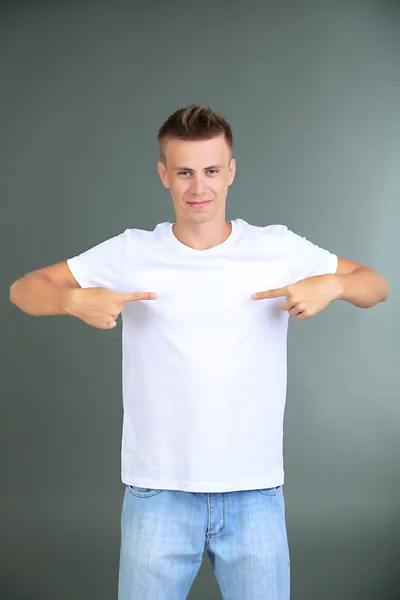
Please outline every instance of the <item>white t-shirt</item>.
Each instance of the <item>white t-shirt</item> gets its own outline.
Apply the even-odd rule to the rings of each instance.
[[[82,287],[105,287],[118,292],[155,291],[158,299],[129,302],[122,313],[123,359],[123,381],[122,482],[140,487],[198,492],[223,492],[267,488],[283,484],[283,425],[286,394],[288,313],[280,308],[285,298],[251,300],[252,293],[280,287],[311,276],[336,272],[337,256],[296,234],[283,225],[254,226],[241,219],[234,219],[230,236],[220,245],[204,250],[190,248],[175,238],[170,221],[158,224],[153,231],[129,229],[68,260],[71,272]]]

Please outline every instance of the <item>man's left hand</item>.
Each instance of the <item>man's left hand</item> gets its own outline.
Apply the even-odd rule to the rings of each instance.
[[[313,316],[325,309],[332,301],[340,297],[341,289],[341,285],[338,278],[332,274],[323,274],[325,275],[314,276],[301,280],[293,284],[279,288],[252,294],[251,298],[257,300],[284,297],[286,298],[281,307],[283,311],[288,311],[289,315],[296,315],[298,319],[304,320]]]

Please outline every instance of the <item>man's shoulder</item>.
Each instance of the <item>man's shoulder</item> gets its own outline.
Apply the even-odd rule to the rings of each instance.
[[[145,241],[150,241],[161,234],[167,231],[169,224],[168,222],[160,222],[155,225],[153,229],[138,228],[136,227],[128,228],[122,233],[127,237]]]
[[[284,237],[288,230],[287,226],[283,224],[269,224],[265,225],[253,224],[246,221],[242,220],[245,227],[253,234],[259,234],[263,236],[280,237]]]

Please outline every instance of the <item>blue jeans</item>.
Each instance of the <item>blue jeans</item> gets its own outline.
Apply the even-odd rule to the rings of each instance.
[[[286,531],[283,486],[262,489],[219,493],[200,493],[142,488],[126,485],[121,516],[121,544],[119,573],[118,600],[185,600],[201,565],[204,550],[206,550],[224,600],[290,600],[290,564],[288,540]]]

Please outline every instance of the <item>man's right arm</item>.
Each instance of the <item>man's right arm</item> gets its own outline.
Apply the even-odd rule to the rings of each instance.
[[[23,311],[33,316],[56,315],[70,315],[78,318],[89,325],[102,329],[110,329],[116,326],[116,320],[119,314],[124,310],[126,302],[155,299],[157,295],[151,292],[137,292],[119,293],[104,287],[98,287],[82,288],[73,276],[66,261],[29,273],[12,284],[10,290],[10,301]]]
[[[23,311],[34,316],[54,315],[69,314],[69,307],[71,296],[73,290],[81,287],[72,274],[68,266],[67,261],[62,262],[31,272],[14,282],[10,288],[10,301]]]

